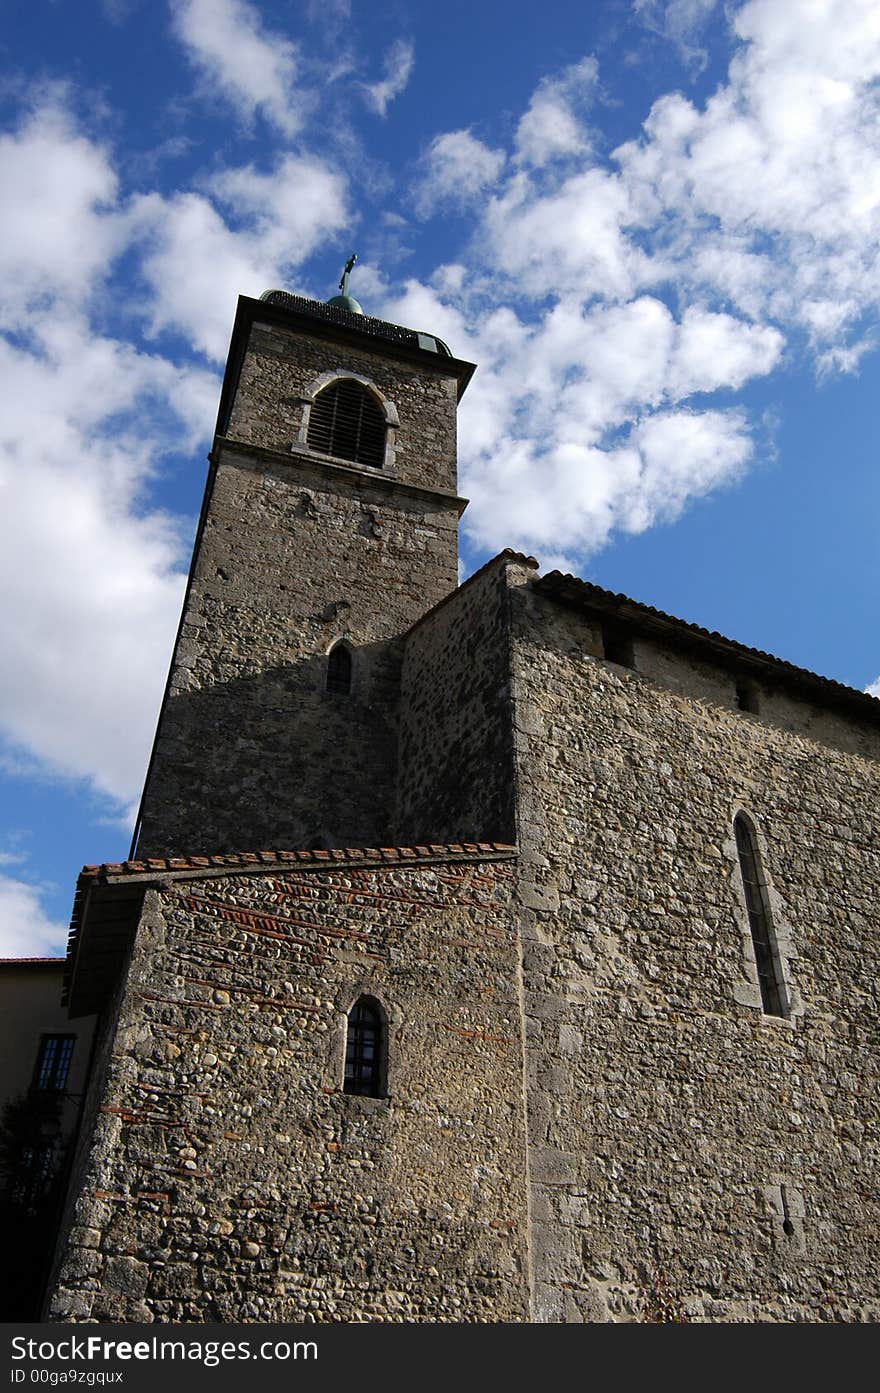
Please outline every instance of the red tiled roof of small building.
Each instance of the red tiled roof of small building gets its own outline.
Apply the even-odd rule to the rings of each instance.
[[[83,867],[80,879],[85,881],[131,875],[213,870],[275,868],[279,866],[306,865],[317,867],[358,864],[382,865],[407,864],[448,859],[476,860],[482,857],[510,856],[516,853],[516,846],[498,842],[462,842],[456,843],[374,848],[341,848],[306,850],[272,850],[148,858]]]

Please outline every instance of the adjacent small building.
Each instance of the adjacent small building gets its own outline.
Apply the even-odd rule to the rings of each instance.
[[[66,959],[54,957],[0,959],[0,1200],[6,1256],[0,1276],[0,1306],[4,1319],[33,1316],[39,1308],[40,1288],[45,1283],[63,1183],[88,1077],[94,1016],[71,1018],[61,999]]]

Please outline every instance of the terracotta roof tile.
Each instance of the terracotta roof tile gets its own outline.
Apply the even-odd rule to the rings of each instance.
[[[354,848],[272,850],[188,856],[152,857],[145,860],[84,866],[80,876],[80,884],[120,878],[130,875],[149,876],[155,873],[174,873],[228,868],[250,870],[282,863],[293,863],[323,867],[335,864],[412,862],[457,859],[475,860],[484,857],[508,857],[516,854],[516,847],[510,844],[497,842],[418,845],[414,847]]]
[[[0,957],[0,965],[13,965],[26,964],[30,965],[41,964],[48,964],[63,965],[66,961],[64,956],[48,956],[46,957]]]

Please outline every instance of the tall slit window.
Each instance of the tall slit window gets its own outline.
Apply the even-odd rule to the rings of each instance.
[[[754,832],[743,815],[738,813],[734,822],[736,842],[763,1008],[765,1014],[784,1017],[786,1013],[772,926],[768,908]]]
[[[382,1096],[382,1083],[384,1040],[384,1023],[378,1003],[369,997],[361,996],[353,1006],[348,1017],[345,1064],[344,1093],[376,1097]]]
[[[327,662],[326,687],[327,692],[339,695],[347,695],[351,692],[353,665],[351,652],[345,643],[341,641],[333,647],[328,655]]]
[[[342,377],[333,382],[315,397],[310,410],[307,438],[309,448],[360,464],[382,469],[384,463],[386,426],[385,417],[374,395],[357,380]]]

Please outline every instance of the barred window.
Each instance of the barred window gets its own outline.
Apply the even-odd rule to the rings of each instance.
[[[339,695],[348,695],[351,691],[353,668],[351,651],[341,639],[329,652],[327,662],[326,687],[327,692]]]
[[[382,1096],[383,1091],[382,1080],[385,1037],[383,1018],[378,1002],[368,996],[361,996],[350,1011],[348,1018],[345,1064],[344,1089],[345,1093],[377,1097]]]
[[[34,1086],[37,1090],[59,1092],[65,1090],[75,1042],[75,1035],[42,1035],[34,1078]]]
[[[385,417],[374,395],[358,381],[350,378],[342,378],[334,381],[316,396],[310,410],[307,438],[309,448],[350,461],[378,468],[384,465],[386,425]]]
[[[739,813],[734,820],[734,829],[763,1009],[765,1014],[782,1017],[786,1015],[785,998],[774,934],[754,832],[744,815]]]

